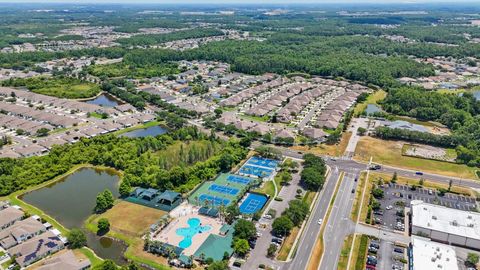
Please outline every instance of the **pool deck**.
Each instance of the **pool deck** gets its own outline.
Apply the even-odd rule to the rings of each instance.
[[[189,213],[183,216],[179,216],[173,221],[156,236],[152,240],[157,240],[176,246],[183,240],[183,236],[176,235],[176,230],[179,228],[184,228],[189,227],[187,221],[191,218],[198,218],[201,222],[201,226],[209,225],[212,228],[208,232],[196,234],[192,239],[192,243],[190,247],[184,249],[183,254],[187,256],[193,255],[195,252],[207,238],[211,234],[219,234],[222,223],[217,219],[212,218],[200,215],[196,213]]]

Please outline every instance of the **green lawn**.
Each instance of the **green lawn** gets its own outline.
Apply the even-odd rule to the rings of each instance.
[[[275,189],[274,185],[272,181],[266,181],[261,188],[255,189],[254,192],[256,192],[269,195],[271,199],[275,197]]]
[[[367,249],[369,239],[368,236],[364,235],[361,235],[360,238],[358,250],[358,253],[356,257],[355,268],[355,270],[364,270],[365,264],[366,263]]]

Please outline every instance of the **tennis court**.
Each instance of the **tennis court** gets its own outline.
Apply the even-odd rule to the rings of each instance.
[[[253,156],[248,160],[246,164],[257,166],[265,167],[270,168],[276,168],[280,161],[271,159],[259,157],[257,156]]]
[[[251,181],[251,179],[246,177],[243,177],[235,175],[230,175],[227,177],[227,181],[235,183],[239,183],[245,185],[249,184]]]
[[[266,178],[271,176],[274,170],[275,169],[270,169],[262,167],[251,165],[246,164],[241,167],[238,172],[240,174],[249,175]]]
[[[263,195],[253,193],[249,193],[247,197],[239,207],[240,213],[245,214],[253,214],[261,210],[267,201],[267,197]]]
[[[210,191],[213,191],[226,194],[233,195],[237,195],[239,191],[238,189],[225,186],[222,185],[212,184],[209,188]]]
[[[199,199],[200,203],[204,205],[208,202],[210,205],[213,204],[213,206],[218,206],[222,205],[227,206],[230,202],[230,200],[228,199],[223,198],[205,194],[201,194],[198,199]]]
[[[211,205],[213,201],[213,206],[223,205],[227,206],[233,202],[236,203],[240,198],[246,191],[250,185],[256,179],[245,177],[240,177],[244,180],[240,180],[235,177],[235,175],[229,174],[221,174],[213,181],[209,181],[205,182],[200,186],[189,196],[188,201],[192,204],[200,206],[206,206],[206,204]],[[243,184],[247,182],[247,180],[249,184]],[[208,202],[205,204],[206,200]],[[235,178],[230,177],[234,176]]]

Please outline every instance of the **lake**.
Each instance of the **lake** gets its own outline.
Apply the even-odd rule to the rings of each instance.
[[[86,103],[93,104],[105,107],[115,107],[115,106],[123,104],[122,102],[113,96],[107,93],[102,93],[102,94],[93,99],[85,101]]]
[[[167,129],[161,126],[157,125],[158,126],[153,126],[146,128],[133,130],[129,132],[124,133],[119,136],[122,136],[132,138],[144,137],[161,135],[167,133]]]
[[[47,186],[23,195],[20,199],[39,208],[69,229],[83,227],[84,222],[93,212],[95,206],[97,193],[109,189],[115,197],[119,197],[118,186],[119,176],[111,169],[82,168],[58,181]],[[123,253],[126,248],[125,244],[107,237],[100,237],[87,231],[87,238],[88,246],[93,249],[98,256],[104,258],[113,260],[119,264],[123,264],[126,262],[123,257]]]

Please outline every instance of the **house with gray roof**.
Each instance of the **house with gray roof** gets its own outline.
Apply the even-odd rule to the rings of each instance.
[[[0,212],[0,230],[3,230],[11,226],[16,222],[21,220],[24,216],[24,212],[16,207],[9,206],[1,211]]]
[[[27,241],[13,247],[7,250],[10,256],[15,257],[15,261],[22,267],[25,267],[39,260],[64,248],[65,246],[64,242],[56,235],[50,231],[49,231],[34,237]]]
[[[45,232],[46,228],[40,221],[33,217],[30,217],[23,220],[15,222],[13,225],[1,231],[0,232],[0,244],[4,249],[8,249],[40,234]]]
[[[58,252],[62,254],[57,254],[51,258],[46,259],[40,263],[40,265],[36,270],[59,270],[57,269],[66,270],[85,270],[91,268],[91,262],[87,259],[80,259],[76,257],[74,253],[70,250],[64,252]]]

